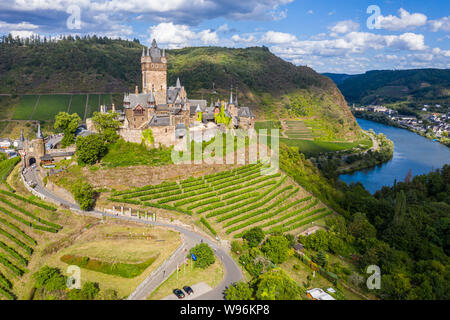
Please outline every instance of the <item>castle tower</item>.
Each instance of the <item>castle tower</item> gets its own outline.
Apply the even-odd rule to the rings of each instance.
[[[167,60],[165,54],[165,50],[161,51],[158,47],[156,41],[153,40],[151,48],[147,48],[147,52],[143,51],[141,59],[142,75],[142,88],[144,93],[149,93],[153,91],[156,100],[156,104],[165,104],[167,101]]]
[[[39,166],[40,163],[40,157],[44,156],[45,155],[45,151],[44,138],[43,133],[42,135],[40,124],[38,124],[38,130],[36,135],[36,139],[35,139],[32,141],[34,153],[36,157],[36,161]]]

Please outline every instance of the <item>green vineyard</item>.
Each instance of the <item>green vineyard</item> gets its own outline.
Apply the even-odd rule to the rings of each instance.
[[[312,196],[281,172],[271,172],[270,168],[260,163],[243,166],[232,170],[204,176],[175,182],[167,182],[157,185],[151,185],[112,193],[109,200],[114,202],[137,205],[143,208],[157,208],[186,214],[199,219],[201,224],[213,235],[230,235],[235,238],[241,237],[250,228],[257,226],[261,227],[265,233],[300,231],[320,219],[332,214],[320,201]]]
[[[11,192],[4,190],[0,190],[0,299],[15,299],[16,297],[13,291],[13,283],[19,278],[27,272],[27,267],[33,253],[37,244],[36,238],[39,233],[46,232],[57,233],[62,227],[59,225],[42,218],[44,213],[49,214],[56,209],[51,206],[35,200],[29,199]]]

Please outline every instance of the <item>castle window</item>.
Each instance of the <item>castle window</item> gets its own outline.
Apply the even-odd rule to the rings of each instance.
[[[152,69],[154,66],[154,64],[151,64]]]
[[[167,127],[165,130],[165,133],[167,133]]]

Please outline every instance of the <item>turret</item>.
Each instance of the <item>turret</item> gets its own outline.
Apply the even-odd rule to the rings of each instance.
[[[37,135],[36,133],[36,138],[40,139],[44,139],[43,135],[41,131],[40,122],[38,125]]]
[[[176,87],[177,88],[181,88],[181,85],[180,80],[177,76]]]

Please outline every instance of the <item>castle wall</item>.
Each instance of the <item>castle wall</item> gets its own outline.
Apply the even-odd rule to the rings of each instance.
[[[162,126],[160,127],[151,127],[152,132],[153,134],[155,147],[160,144],[168,147],[174,145],[176,141],[175,136],[175,126]],[[134,143],[142,143],[142,129],[120,128],[117,133],[126,141]]]

